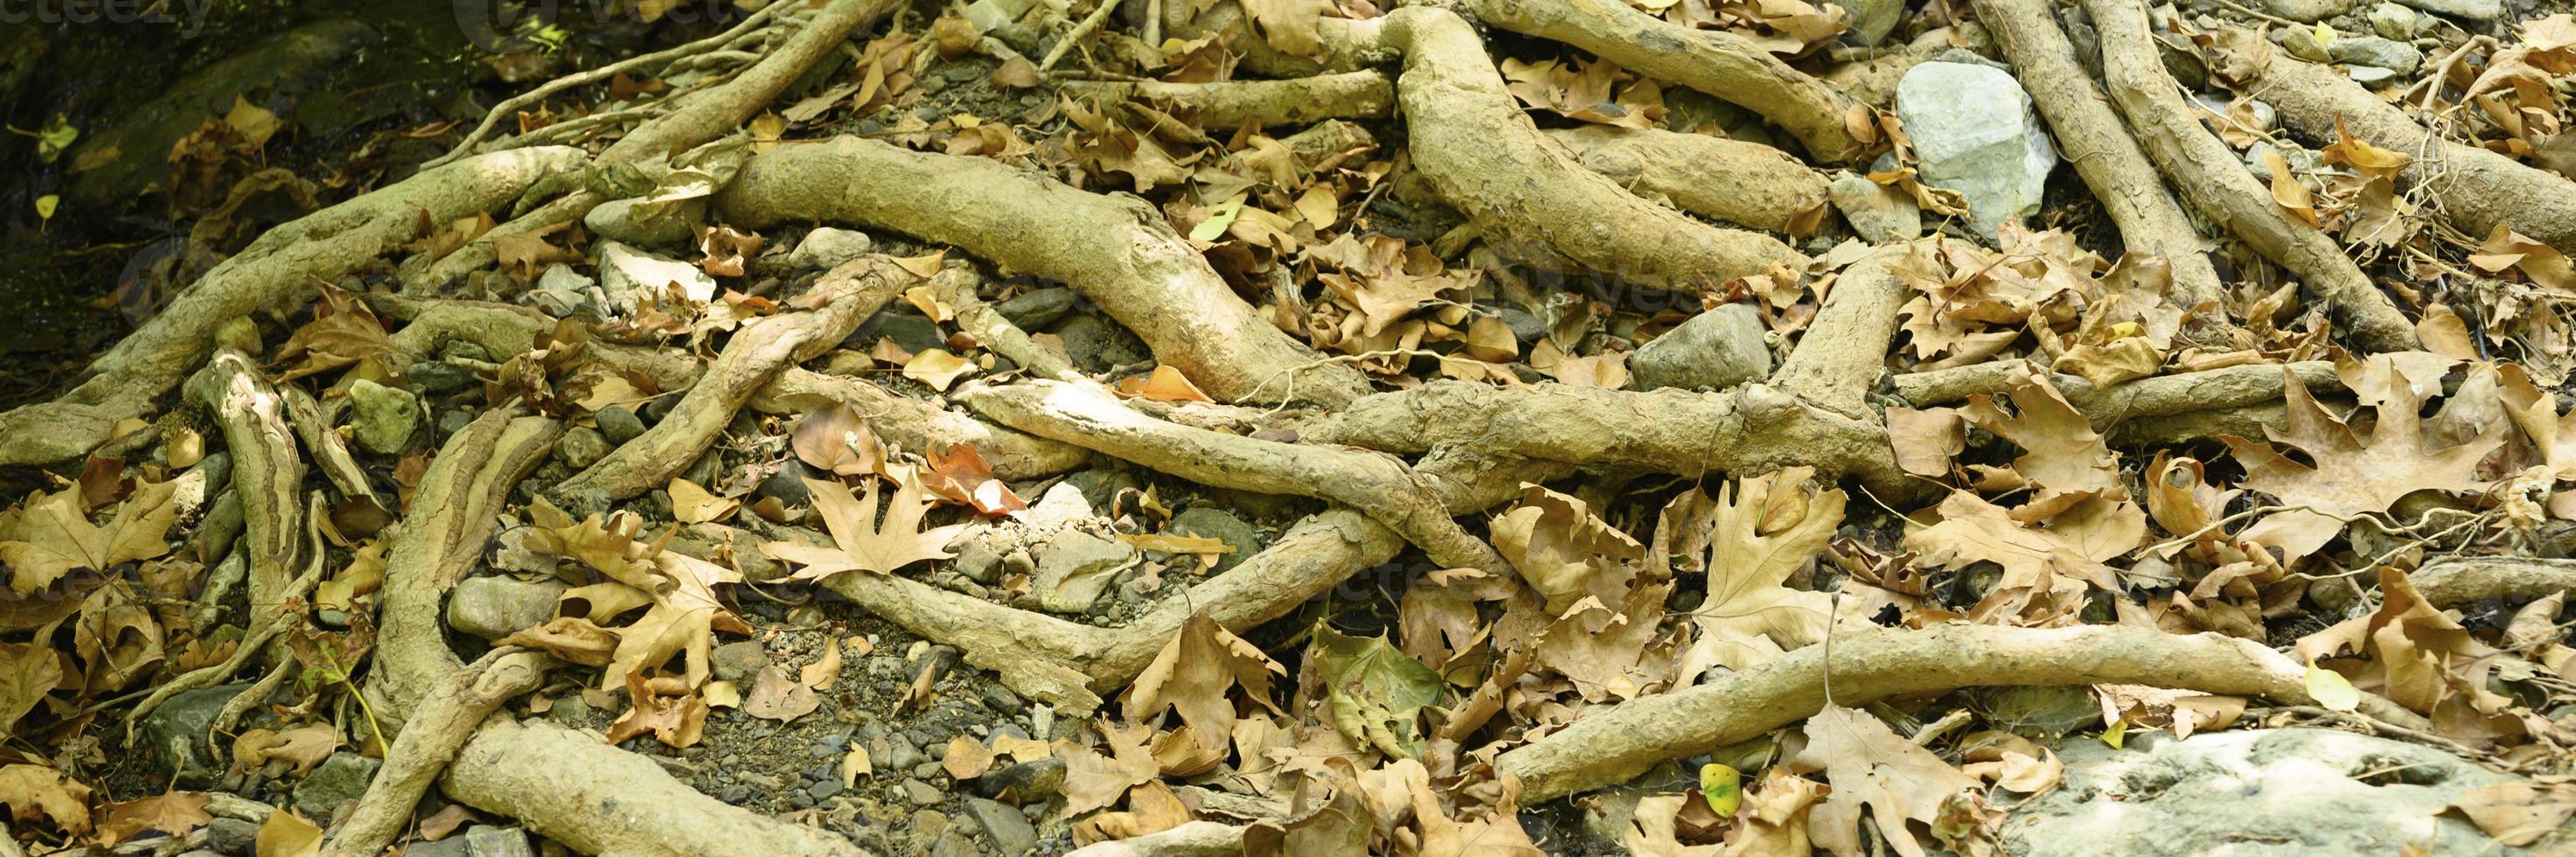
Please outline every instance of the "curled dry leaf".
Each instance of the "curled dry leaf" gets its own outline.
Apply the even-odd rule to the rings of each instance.
[[[1176,368],[1158,365],[1148,377],[1122,379],[1113,386],[1115,394],[1128,398],[1142,398],[1153,401],[1174,402],[1213,402],[1210,398]]]
[[[280,732],[266,729],[253,729],[240,733],[233,745],[234,767],[239,770],[255,770],[274,760],[290,762],[295,775],[303,775],[328,758],[344,742],[339,731],[328,724],[315,723]]]
[[[51,768],[32,764],[12,764],[0,767],[0,804],[10,807],[12,820],[19,823],[43,821],[64,834],[78,836],[90,832],[93,818],[88,806],[91,788]]]
[[[211,796],[198,792],[173,791],[164,794],[109,804],[102,808],[97,825],[97,834],[102,845],[111,845],[128,840],[145,831],[155,831],[174,837],[183,836],[213,819],[205,808]]]
[[[987,460],[971,444],[956,444],[944,452],[924,451],[929,470],[921,476],[926,489],[946,500],[973,508],[978,514],[990,517],[1006,515],[1028,509],[1026,502],[1012,491],[1006,483],[995,477]]]
[[[674,477],[667,487],[674,518],[682,523],[703,523],[721,521],[732,516],[740,507],[740,502],[732,498],[719,497],[687,479]]]
[[[785,669],[772,665],[761,669],[742,701],[742,711],[751,716],[783,722],[790,722],[817,709],[821,702],[810,686],[789,678]]]
[[[855,409],[845,404],[836,404],[801,417],[791,434],[791,444],[798,458],[806,464],[840,477],[885,473],[886,452]]]
[[[902,372],[903,376],[943,392],[947,391],[959,378],[976,370],[975,365],[943,349],[933,348],[914,355],[904,366]]]

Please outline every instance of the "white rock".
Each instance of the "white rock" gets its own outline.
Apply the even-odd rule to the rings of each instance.
[[[690,300],[701,302],[712,300],[717,290],[717,281],[694,265],[657,256],[615,241],[607,241],[600,245],[599,271],[602,284],[615,311],[631,311],[640,297],[658,293],[668,284],[677,283]]]
[[[1960,192],[1969,202],[1971,228],[1991,240],[2001,223],[2035,214],[2039,210],[2046,180],[2058,159],[2026,92],[2008,72],[1983,65],[1948,62],[1925,62],[1910,70],[1899,82],[1894,105],[1919,158],[1919,179],[1928,184]]]

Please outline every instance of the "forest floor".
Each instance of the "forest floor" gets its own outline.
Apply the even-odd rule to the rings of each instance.
[[[371,45],[445,20],[315,21],[193,67],[146,106],[27,131],[39,179],[9,193],[66,233],[65,278],[124,259],[103,293],[134,330],[30,345],[87,367],[15,380],[0,416],[0,731],[1,856],[32,855],[1589,854],[2576,853],[2576,613],[2576,267],[2576,18],[2514,0],[1858,1],[1477,0],[1380,8],[1365,0],[1171,2],[791,0],[682,23],[705,6],[641,0],[606,51],[552,21],[467,21],[472,76],[450,89],[395,81],[458,68],[382,58]],[[0,89],[18,91],[43,35],[0,37]]]

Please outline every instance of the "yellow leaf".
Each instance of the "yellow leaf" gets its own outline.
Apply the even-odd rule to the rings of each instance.
[[[35,199],[35,209],[42,220],[49,221],[58,210],[60,199],[58,195],[48,194]]]
[[[872,774],[872,764],[868,753],[864,746],[857,742],[853,741],[841,762],[840,767],[844,788],[854,787],[857,777]]]
[[[958,378],[975,370],[973,364],[941,349],[930,349],[915,355],[910,362],[906,363],[902,372],[904,376],[943,392],[947,391]]]
[[[1337,219],[1338,195],[1330,185],[1319,183],[1308,187],[1295,202],[1294,207],[1301,217],[1320,231],[1332,227]]]
[[[1699,783],[1702,796],[1712,811],[1721,819],[1732,818],[1741,804],[1741,774],[1730,766],[1712,763],[1703,766],[1699,775]]]
[[[2312,663],[2306,667],[2303,683],[2311,697],[2321,707],[2338,711],[2351,711],[2357,708],[2359,701],[2359,693],[2345,676],[2335,671],[2317,666]]]
[[[312,857],[319,854],[323,837],[321,829],[286,810],[275,810],[258,829],[255,839],[255,857]]]
[[[1129,398],[1143,398],[1154,401],[1173,402],[1213,402],[1210,398],[1177,369],[1169,366],[1157,366],[1148,378],[1125,378],[1115,385],[1114,390],[1118,395]]]
[[[703,523],[720,521],[733,515],[740,505],[738,500],[717,496],[691,481],[675,476],[667,486],[674,518],[683,523]]]

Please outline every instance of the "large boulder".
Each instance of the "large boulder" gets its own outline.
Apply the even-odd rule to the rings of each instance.
[[[2513,779],[2432,748],[2359,734],[2315,728],[2202,733],[2180,741],[2143,736],[2121,751],[2090,740],[2071,740],[2059,750],[2066,769],[2063,784],[2015,808],[2003,827],[2003,852],[2023,857],[2087,857],[2108,852],[2141,855],[2492,854],[2523,853],[2493,842],[2465,819],[2440,813],[2464,792]]]
[[[2005,70],[1978,64],[1936,61],[1918,64],[1899,80],[1894,105],[1918,157],[1918,178],[1926,184],[1959,192],[1970,205],[1969,225],[1977,234],[1993,240],[2001,223],[2033,215],[2039,210],[2046,180],[2058,159],[2024,88]]]

